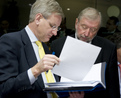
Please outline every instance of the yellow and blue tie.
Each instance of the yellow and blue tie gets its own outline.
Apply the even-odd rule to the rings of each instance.
[[[45,54],[45,52],[41,42],[40,41],[36,41],[36,43],[39,49],[39,56],[41,60],[44,56]],[[52,83],[56,81],[55,80],[52,74],[51,70],[47,71],[49,72],[45,72],[45,75],[48,83]],[[56,93],[51,93],[51,94],[53,98],[57,98],[57,97]]]

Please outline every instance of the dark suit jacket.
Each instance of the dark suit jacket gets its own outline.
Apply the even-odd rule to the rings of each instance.
[[[27,74],[27,70],[33,66],[37,63],[37,61],[32,45],[28,36],[24,28],[23,30],[22,30],[18,32],[11,33],[3,35],[0,39],[0,85],[0,91],[2,94],[2,98],[46,98],[46,93],[44,92],[43,91],[44,86],[42,76],[41,78],[41,74],[32,86],[30,83],[30,81]],[[43,43],[43,48],[44,46],[45,53],[49,53],[48,47]]]
[[[98,63],[102,62],[106,62],[107,64],[105,78],[106,76],[106,90],[103,91],[91,92],[86,93],[84,98],[120,98],[119,89],[118,71],[117,62],[117,57],[116,48],[114,44],[105,39],[98,36],[97,36],[92,40],[92,44],[98,46],[102,48],[100,53],[98,57],[95,62],[95,64]],[[57,54],[58,58],[60,54],[63,47],[64,43],[66,39],[66,37],[62,37],[64,38],[58,39],[52,42],[51,47],[52,51],[56,52],[55,53],[56,56]],[[74,35],[71,36],[74,37]]]
[[[114,33],[108,33],[108,31],[105,27],[101,27],[98,32],[97,35],[103,37],[108,37],[110,35],[114,35],[112,34],[121,32],[120,29],[119,31],[117,27]]]

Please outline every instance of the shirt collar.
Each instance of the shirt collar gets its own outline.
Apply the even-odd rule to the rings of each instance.
[[[33,32],[32,32],[28,26],[28,24],[25,28],[26,31],[29,37],[31,42],[33,43],[37,41],[38,41],[37,37],[35,36]]]

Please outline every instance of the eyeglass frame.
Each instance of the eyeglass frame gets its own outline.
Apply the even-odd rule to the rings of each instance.
[[[48,21],[46,17],[43,16],[43,18],[47,21],[49,25],[53,30],[57,29],[57,31],[60,31],[62,29],[60,27],[54,26]]]

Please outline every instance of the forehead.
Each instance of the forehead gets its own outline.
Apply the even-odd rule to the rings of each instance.
[[[62,20],[62,17],[61,16],[54,13],[48,17],[48,20],[53,23],[55,24],[53,25],[58,25],[59,23],[59,26]]]
[[[53,13],[47,18],[49,19],[53,19],[51,20],[56,19],[60,20],[61,19],[62,21],[62,17],[59,15],[55,13]]]
[[[81,18],[83,19],[80,19],[79,23],[82,24],[84,24],[88,26],[89,27],[98,27],[96,28],[100,27],[100,20],[98,19],[93,20],[85,18]]]

